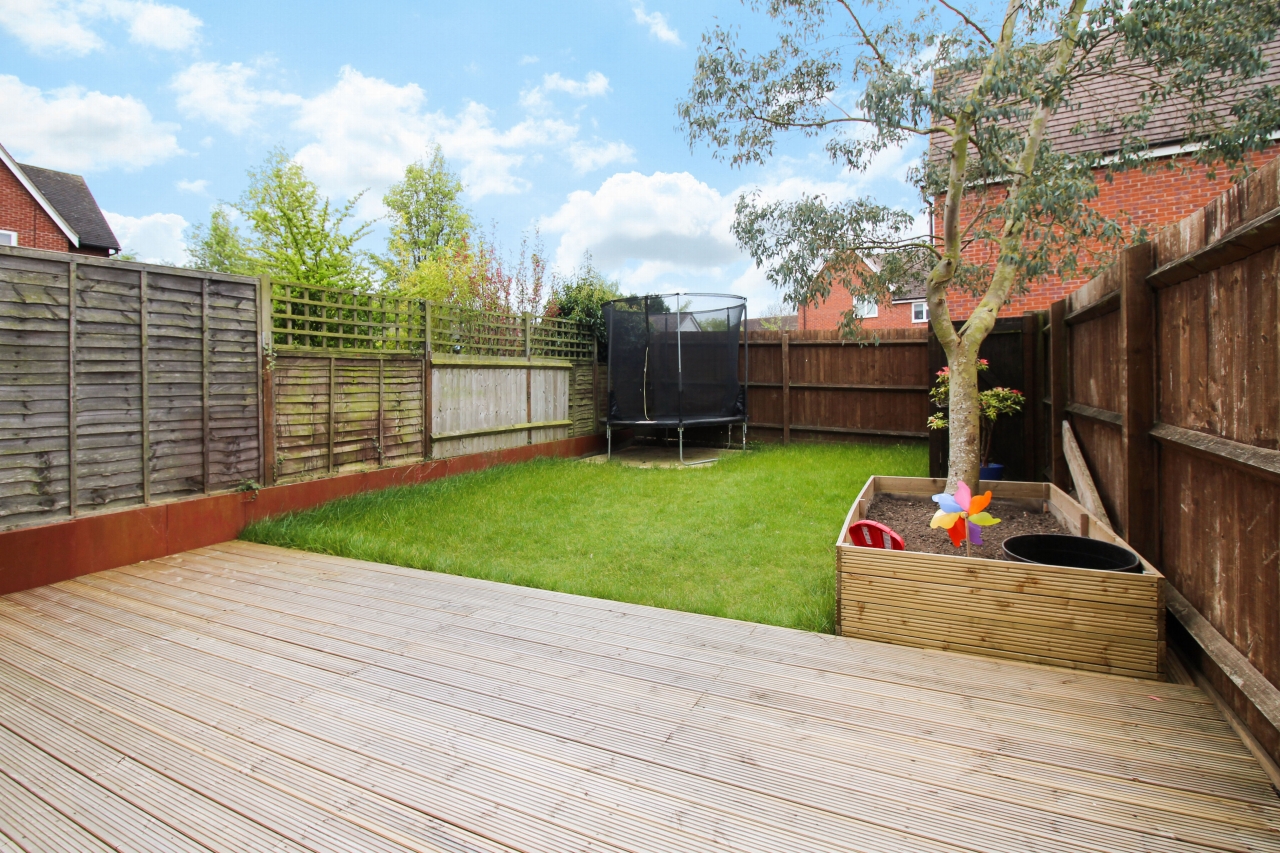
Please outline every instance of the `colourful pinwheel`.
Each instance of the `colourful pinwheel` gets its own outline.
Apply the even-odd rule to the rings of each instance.
[[[958,485],[954,496],[945,493],[934,495],[933,499],[940,507],[931,520],[930,527],[946,529],[954,545],[958,548],[961,544],[970,543],[983,544],[981,532],[981,528],[999,523],[1000,519],[995,518],[985,511],[991,500],[993,494],[989,491],[979,496],[973,496],[966,483],[962,482]]]

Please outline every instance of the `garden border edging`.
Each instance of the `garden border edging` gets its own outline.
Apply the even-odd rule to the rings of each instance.
[[[334,499],[397,486],[420,484],[445,477],[543,457],[576,457],[604,451],[605,436],[591,435],[406,465],[350,473],[248,491],[225,493],[85,515],[63,521],[0,532],[0,596],[235,539],[247,525],[271,516],[312,508]]]

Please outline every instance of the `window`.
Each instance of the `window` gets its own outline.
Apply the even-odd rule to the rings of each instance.
[[[855,316],[861,319],[873,318],[878,316],[878,305],[876,301],[867,297],[858,297],[854,303],[854,308]]]
[[[927,302],[915,302],[911,304],[911,318],[913,323],[927,323],[929,318]]]
[[[5,246],[18,246],[18,236],[17,232],[4,230],[0,230],[0,245]]]

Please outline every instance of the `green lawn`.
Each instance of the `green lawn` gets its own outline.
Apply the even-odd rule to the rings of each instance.
[[[646,469],[563,460],[542,460],[334,501],[311,511],[256,523],[242,537],[252,541],[597,597],[817,631],[834,629],[834,542],[841,522],[858,491],[871,474],[926,476],[928,455],[924,446],[807,444],[765,447],[712,465],[683,469]]]

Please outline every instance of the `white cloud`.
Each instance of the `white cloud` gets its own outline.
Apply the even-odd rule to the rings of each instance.
[[[678,46],[684,45],[675,29],[670,27],[664,14],[658,12],[646,13],[644,2],[635,2],[632,7],[636,22],[649,28],[650,34],[662,42]]]
[[[132,43],[167,50],[183,50],[196,43],[202,21],[185,8],[140,0],[0,0],[0,26],[36,53],[83,55],[105,48],[105,41],[90,26],[103,19],[125,24]]]
[[[104,215],[124,250],[135,253],[140,261],[152,263],[183,263],[187,258],[183,233],[189,224],[181,215],[172,213],[157,213],[135,217],[104,211]]]
[[[257,69],[239,63],[221,64],[214,62],[201,62],[192,65],[174,76],[169,87],[177,93],[177,107],[187,117],[201,119],[220,126],[233,133],[242,133],[255,125],[260,111],[265,108],[300,105],[303,100],[300,96],[254,86],[254,82],[259,73]]]
[[[176,182],[176,188],[180,191],[198,194],[204,194],[207,192],[209,181],[205,179],[198,179],[194,180],[180,180]]]
[[[10,75],[0,75],[0,138],[15,155],[49,168],[88,171],[112,167],[138,168],[162,161],[181,152],[172,124],[155,121],[144,104],[133,97],[108,95],[72,87],[45,93]]]
[[[583,80],[579,81],[564,77],[557,72],[544,76],[541,84],[521,92],[520,101],[525,108],[536,111],[546,110],[551,106],[546,96],[548,92],[561,92],[577,98],[600,97],[611,91],[608,78],[600,72],[592,71]]]
[[[538,56],[534,55],[529,55],[525,54],[519,61],[519,65],[523,65],[534,64],[540,61]]]
[[[623,142],[601,142],[590,144],[581,141],[572,143],[568,148],[567,152],[576,171],[581,175],[614,163],[629,163],[635,161],[634,150]]]
[[[610,91],[609,79],[600,72],[591,71],[582,82],[562,77],[558,72],[544,76],[542,86],[548,91],[560,91],[577,98],[602,96]]]
[[[588,250],[602,269],[615,272],[632,269],[631,278],[650,277],[668,268],[715,268],[738,262],[742,257],[729,231],[734,201],[687,172],[642,174],[629,172],[615,174],[604,181],[596,192],[580,191],[572,193],[558,211],[540,222],[543,232],[561,235],[556,255],[558,267],[569,268]]]

